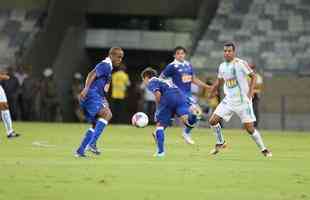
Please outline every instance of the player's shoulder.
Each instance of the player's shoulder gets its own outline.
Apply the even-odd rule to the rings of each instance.
[[[159,82],[159,78],[155,77],[152,77],[149,81],[149,83],[158,83]]]
[[[237,64],[242,65],[248,67],[249,65],[247,61],[240,58],[235,58],[233,62],[235,62]]]
[[[176,68],[178,68],[180,66],[180,62],[176,60],[174,60],[174,61],[168,64],[167,67]]]
[[[107,58],[103,60],[96,65],[97,68],[97,66],[100,67],[104,67],[112,70],[113,69],[112,64],[112,62],[110,58],[108,56]]]
[[[219,64],[219,69],[223,68],[226,62],[224,61]]]
[[[159,88],[161,83],[160,79],[156,77],[152,77],[149,81],[148,86],[148,88]]]

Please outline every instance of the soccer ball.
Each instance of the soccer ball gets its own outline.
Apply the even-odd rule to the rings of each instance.
[[[147,115],[145,113],[141,112],[138,112],[134,114],[132,118],[132,125],[133,125],[139,128],[143,128],[147,126],[149,121],[149,119]]]

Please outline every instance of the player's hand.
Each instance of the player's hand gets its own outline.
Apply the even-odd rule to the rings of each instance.
[[[253,99],[254,95],[254,91],[250,90],[248,94],[248,98],[251,99]]]
[[[218,92],[216,91],[211,92],[208,96],[208,99],[211,99],[218,95]]]
[[[79,96],[79,100],[84,100],[88,92],[88,89],[84,88],[81,92]]]

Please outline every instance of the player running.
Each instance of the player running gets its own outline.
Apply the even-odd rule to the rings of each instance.
[[[112,118],[112,114],[105,96],[108,91],[111,79],[111,75],[113,66],[119,66],[124,56],[124,53],[122,49],[118,47],[114,47],[109,50],[109,56],[104,60],[98,64],[96,66],[92,71],[88,73],[84,89],[82,91],[80,94],[80,104],[85,114],[87,120],[92,123],[93,127],[88,129],[82,141],[80,146],[76,152],[76,157],[85,157],[85,150],[87,149],[97,155],[101,153],[97,147],[96,143],[104,129],[108,124],[109,120]]]
[[[224,57],[225,61],[219,66],[218,77],[212,88],[211,93],[211,97],[215,93],[220,85],[224,84],[224,89],[225,97],[217,107],[209,121],[211,126],[214,130],[216,138],[216,144],[214,149],[209,154],[216,154],[222,149],[226,147],[225,141],[223,137],[221,127],[219,123],[221,119],[223,119],[228,122],[235,112],[241,120],[246,130],[251,136],[261,151],[263,155],[267,157],[271,157],[272,153],[266,148],[264,144],[261,136],[259,132],[254,127],[254,123],[256,119],[253,111],[252,102],[252,98],[254,93],[254,89],[256,80],[256,75],[248,65],[246,61],[235,57],[235,46],[232,42],[224,43]],[[248,75],[251,79],[249,84],[247,77]]]
[[[206,84],[196,77],[192,65],[187,61],[185,59],[187,51],[183,46],[179,46],[174,49],[174,56],[175,60],[171,63],[167,65],[159,77],[166,79],[171,78],[173,83],[183,92],[187,99],[187,101],[191,107],[191,109],[196,115],[199,119],[202,113],[201,109],[196,100],[193,99],[191,89],[191,85],[192,83],[197,85],[208,90],[212,87]],[[196,143],[191,139],[191,133],[192,127],[184,127],[183,133],[183,137],[188,144],[192,144]]]
[[[6,95],[4,90],[0,84],[0,107],[1,115],[7,134],[7,138],[12,138],[20,136],[20,134],[16,133],[15,132],[12,125],[12,121],[10,113],[8,104]],[[0,80],[7,80],[11,78],[8,75],[4,74],[0,74]]]
[[[165,155],[164,145],[164,141],[165,137],[164,132],[165,128],[171,125],[171,119],[176,115],[179,117],[181,122],[187,127],[193,127],[196,122],[194,115],[190,113],[190,106],[187,102],[186,97],[177,86],[173,84],[171,80],[166,80],[161,78],[157,78],[157,73],[154,69],[150,68],[146,68],[141,74],[143,81],[147,88],[149,90],[155,95],[156,105],[155,120],[156,124],[156,128],[155,133],[153,133],[154,138],[157,145],[157,151],[155,156],[160,157]]]

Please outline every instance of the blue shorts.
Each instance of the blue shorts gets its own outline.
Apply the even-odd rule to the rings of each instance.
[[[165,127],[170,126],[172,122],[172,118],[176,115],[179,117],[184,115],[188,115],[190,114],[189,109],[189,105],[186,100],[185,97],[180,95],[181,96],[173,97],[168,97],[166,98],[162,96],[160,103],[155,113],[155,122],[156,122]]]
[[[80,101],[80,105],[83,111],[84,111],[85,117],[87,121],[92,123],[96,121],[97,115],[100,111],[103,108],[108,106],[108,103],[105,97],[102,96],[95,92],[91,92],[90,90],[84,100]]]

